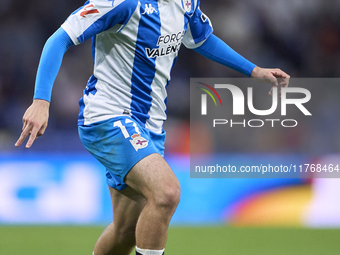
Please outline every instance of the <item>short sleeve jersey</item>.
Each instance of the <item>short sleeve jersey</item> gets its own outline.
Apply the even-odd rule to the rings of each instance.
[[[88,82],[82,98],[79,103],[80,109],[78,125],[86,125],[125,114],[129,114],[143,126],[156,133],[161,133],[164,120],[166,119],[166,107],[167,95],[166,88],[170,81],[170,72],[176,60],[182,43],[188,48],[196,48],[203,44],[213,31],[209,18],[199,10],[199,0],[90,0],[84,6],[72,13],[62,26],[72,40],[75,45],[79,44],[92,37],[92,47],[94,67],[94,72]]]

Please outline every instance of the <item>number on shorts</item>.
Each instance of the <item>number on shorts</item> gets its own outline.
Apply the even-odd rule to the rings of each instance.
[[[125,138],[129,138],[130,136],[126,128],[122,123],[120,120],[115,122],[114,123],[114,127],[119,127]],[[136,123],[129,119],[125,119],[125,124],[132,123],[133,123],[134,129],[135,127],[135,132],[139,134],[140,134],[139,128],[138,128]]]

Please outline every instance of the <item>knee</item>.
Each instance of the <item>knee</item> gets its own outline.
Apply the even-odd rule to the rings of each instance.
[[[168,185],[158,192],[156,196],[154,201],[156,206],[158,207],[171,209],[174,210],[176,209],[178,204],[179,204],[180,198],[180,186],[179,184],[175,184],[173,185]]]

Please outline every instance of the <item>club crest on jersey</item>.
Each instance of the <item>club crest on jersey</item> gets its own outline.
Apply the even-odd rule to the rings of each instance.
[[[182,4],[185,11],[186,12],[191,12],[192,8],[192,1],[190,0],[182,0]]]
[[[143,136],[142,138],[140,134],[135,134],[131,136],[132,140],[130,140],[131,143],[135,150],[138,151],[140,149],[142,149],[148,146],[148,142]]]

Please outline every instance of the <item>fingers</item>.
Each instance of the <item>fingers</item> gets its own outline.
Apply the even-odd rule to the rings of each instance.
[[[45,128],[46,130],[47,125],[44,125],[39,131],[39,125],[30,124],[24,124],[25,127],[19,138],[15,144],[16,147],[19,147],[24,141],[27,137],[29,134],[30,136],[28,141],[26,144],[26,148],[30,148],[34,142],[36,138],[44,134]]]
[[[290,76],[288,74],[283,71],[279,69],[274,69],[276,70],[273,70],[272,74],[277,78],[279,86],[285,88],[286,86],[287,88],[289,84]]]
[[[31,105],[26,111],[23,118],[23,123],[22,132],[19,138],[15,144],[16,147],[19,147],[24,141],[29,134],[30,136],[26,144],[26,148],[30,148],[37,137],[43,135],[47,127],[48,120],[49,102],[42,100],[35,99]]]
[[[289,75],[280,69],[274,69],[273,68],[272,73],[276,78],[286,78],[290,77]]]
[[[272,87],[268,94],[271,96],[273,92],[273,87]]]
[[[46,124],[42,126],[40,130],[39,130],[37,134],[37,138],[43,135],[44,134],[47,127],[47,124]]]
[[[281,95],[281,89],[284,88],[288,87],[289,83],[290,76],[286,73],[280,69],[279,69],[258,68],[253,70],[251,77],[253,78],[257,78],[261,80],[271,84],[272,87],[270,91],[269,90],[269,95],[273,95],[273,89],[276,87],[280,87],[280,97]]]
[[[288,75],[282,71],[281,72],[277,71],[273,71],[275,72],[272,72],[273,76],[275,76],[277,78],[286,78]]]
[[[278,81],[276,77],[275,76],[271,76],[270,78],[269,76],[269,81],[272,86],[274,87],[278,87],[279,83],[278,85]]]
[[[19,138],[15,144],[16,147],[19,147],[23,142],[26,138],[29,133],[30,133],[30,129],[32,129],[27,125],[26,124],[24,129],[23,127],[23,130]]]
[[[28,142],[26,144],[26,148],[30,148],[37,137],[38,129],[36,126],[34,126],[30,134],[30,136]]]
[[[274,85],[275,87],[280,86],[279,96],[281,97],[281,89],[284,88],[288,87],[290,78],[290,76],[286,73],[280,69],[275,69],[271,72],[274,77],[275,77],[276,83]],[[273,87],[269,93],[269,95],[272,95],[272,93]]]
[[[275,77],[273,73],[270,72],[268,75],[268,78],[269,82],[272,86],[272,87],[268,94],[271,96],[273,92],[273,88],[278,87],[279,85],[277,78]]]

